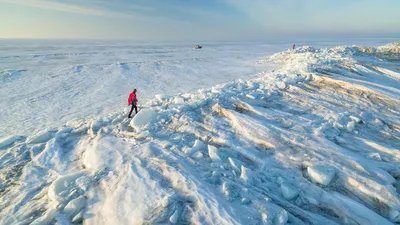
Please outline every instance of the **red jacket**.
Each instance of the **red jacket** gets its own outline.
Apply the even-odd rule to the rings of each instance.
[[[129,105],[132,104],[133,100],[135,102],[137,102],[137,99],[136,94],[137,93],[134,92],[130,93],[128,100],[128,103]]]

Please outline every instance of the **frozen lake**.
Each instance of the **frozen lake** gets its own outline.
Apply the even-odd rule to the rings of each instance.
[[[123,110],[126,104],[128,94],[134,88],[138,89],[139,105],[157,94],[173,94],[189,92],[241,78],[246,79],[258,76],[259,72],[272,70],[275,66],[268,64],[259,64],[258,61],[274,53],[289,49],[293,43],[204,43],[201,50],[194,49],[192,44],[178,44],[166,43],[162,44],[134,43],[123,41],[22,40],[0,40],[0,94],[1,98],[0,107],[3,111],[0,115],[0,137],[7,134],[20,135],[26,135],[50,126],[59,126],[70,120],[104,115],[108,113]],[[312,45],[318,47],[329,47],[344,44],[365,44],[369,46],[376,46],[389,41],[384,39],[375,40],[366,40],[320,41],[296,42],[297,46],[306,45]]]
[[[138,89],[139,104],[151,98],[156,94],[174,94],[193,91],[199,88],[205,88],[220,83],[242,78],[256,77],[259,71],[271,69],[263,65],[257,65],[257,61],[263,57],[277,51],[282,50],[285,46],[274,46],[262,44],[205,44],[203,49],[197,51],[189,44],[132,44],[120,42],[85,42],[33,41],[11,42],[2,40],[0,44],[0,91],[2,112],[0,116],[0,136],[11,133],[17,135],[27,134],[51,126],[58,126],[72,119],[93,117],[121,110],[126,106],[127,97],[134,87]]]
[[[285,51],[291,44],[230,43],[220,44],[204,44],[203,50],[194,50],[191,45],[156,44],[137,44],[125,45],[108,42],[56,42],[49,44],[41,42],[1,43],[1,103],[0,172],[0,224],[244,224],[248,225],[271,224],[283,225],[290,224],[340,224],[387,225],[400,222],[400,100],[400,72],[399,61],[400,43],[387,44],[387,40],[358,40],[360,46],[340,46],[343,42],[329,42],[297,43],[298,49]],[[128,119],[125,111],[127,96],[133,87],[137,87],[142,110],[132,119]]]

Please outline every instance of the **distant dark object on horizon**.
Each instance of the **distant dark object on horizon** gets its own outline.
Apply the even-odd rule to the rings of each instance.
[[[195,45],[194,48],[197,49],[201,49],[203,47],[200,45]]]

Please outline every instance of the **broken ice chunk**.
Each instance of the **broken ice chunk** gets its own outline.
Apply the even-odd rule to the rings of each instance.
[[[309,175],[312,181],[323,185],[326,186],[331,182],[335,175],[335,170],[333,167],[325,165],[315,165],[307,168],[308,175]]]

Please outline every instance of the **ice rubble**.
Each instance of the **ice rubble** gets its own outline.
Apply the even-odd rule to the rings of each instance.
[[[367,54],[353,54],[357,47],[338,47],[330,49],[317,49],[305,47],[277,54],[270,59],[281,64],[279,69],[258,79],[236,81],[191,93],[167,98],[160,96],[154,99],[130,121],[123,112],[85,122],[70,122],[65,127],[49,129],[27,138],[8,138],[1,140],[0,165],[0,222],[6,224],[26,223],[141,224],[371,224],[390,224],[399,222],[400,200],[399,196],[400,178],[400,145],[399,80],[394,79],[392,75],[399,72],[397,62],[376,60]],[[390,77],[383,71],[392,70]]]
[[[206,145],[200,140],[195,140],[195,141],[192,147],[190,148],[185,149],[184,151],[188,156],[192,156],[193,155],[199,151],[205,149],[206,147]]]
[[[208,147],[208,151],[209,157],[212,159],[210,160],[217,161],[221,161],[221,157],[220,159],[218,152],[218,148],[217,148],[213,146],[209,145]]]

